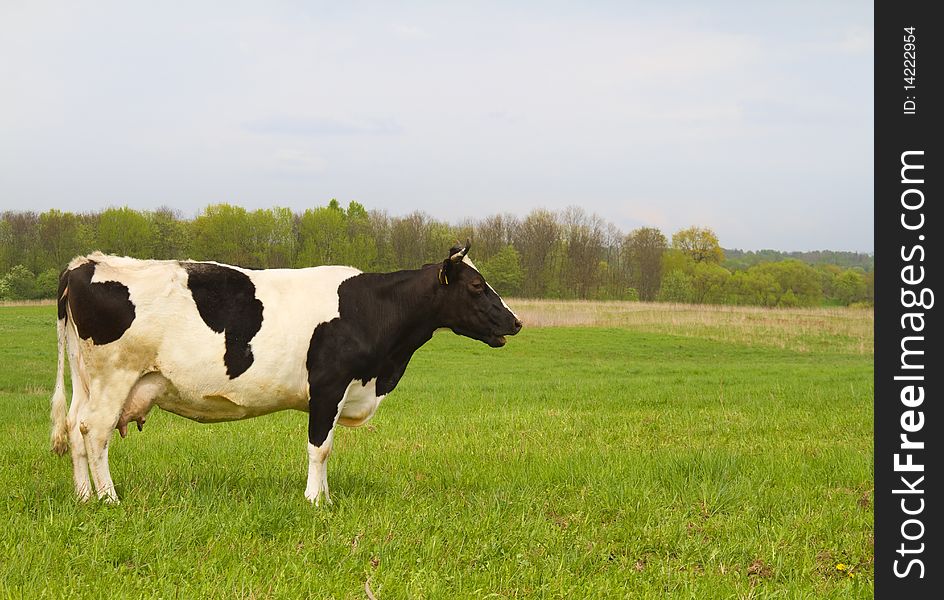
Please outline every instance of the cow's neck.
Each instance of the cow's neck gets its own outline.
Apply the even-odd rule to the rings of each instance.
[[[365,293],[355,293],[357,313],[368,316],[365,326],[371,330],[367,335],[374,340],[373,352],[379,358],[388,357],[394,360],[408,360],[417,349],[431,339],[435,330],[441,326],[437,319],[439,295],[437,273],[436,269],[423,269],[381,274],[364,274]],[[342,304],[342,319],[346,316]]]

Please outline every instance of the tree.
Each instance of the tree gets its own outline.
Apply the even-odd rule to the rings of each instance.
[[[566,295],[579,298],[591,298],[600,282],[599,278],[600,272],[598,266],[603,258],[604,224],[598,215],[588,215],[582,208],[571,206],[563,212],[561,219],[566,250],[565,277]]]
[[[822,301],[822,288],[820,279],[815,269],[795,259],[791,259],[778,262],[762,263],[750,268],[747,273],[766,274],[776,281],[783,293],[778,300],[778,305],[789,306],[812,306],[818,304]]]
[[[692,295],[691,302],[699,304],[721,304],[724,300],[727,287],[732,274],[718,264],[707,262],[695,263],[691,276]]]
[[[59,269],[64,268],[70,260],[80,253],[79,232],[79,222],[74,214],[53,209],[39,215],[38,226],[39,240],[44,251],[44,266]]]
[[[189,228],[187,223],[181,220],[179,212],[168,207],[161,207],[148,215],[152,232],[152,257],[158,259],[184,259],[189,258],[190,251]]]
[[[418,268],[424,264],[442,261],[446,252],[457,243],[463,244],[470,236],[459,231],[446,222],[433,219],[429,219],[426,224],[426,229],[423,236],[423,253],[420,261],[405,266],[405,268],[412,269]]]
[[[664,277],[660,292],[659,299],[666,302],[688,303],[692,302],[693,294],[692,277],[683,271],[679,270],[673,270]]]
[[[248,213],[244,208],[227,204],[208,205],[191,223],[193,258],[199,260],[212,260],[242,266],[251,266],[254,260],[247,244],[252,235]]]
[[[560,291],[561,237],[561,228],[553,212],[537,208],[527,215],[515,232],[514,244],[521,256],[521,263],[524,274],[524,280],[522,288],[523,295],[530,297],[545,297],[559,295]]]
[[[6,240],[7,247],[5,261],[11,266],[21,264],[33,273],[40,267],[43,254],[39,240],[38,229],[39,216],[34,212],[27,211],[25,212],[3,212],[3,221],[7,224],[0,233]]]
[[[397,269],[414,269],[428,263],[441,261],[446,251],[457,241],[463,242],[466,240],[458,240],[458,233],[445,222],[436,221],[424,213],[418,211],[404,217],[392,219],[390,229],[390,244]]]
[[[513,243],[514,233],[518,225],[518,219],[512,215],[506,214],[496,214],[484,218],[473,226],[476,258],[481,261],[487,260],[504,249],[508,245]]]
[[[372,240],[373,245],[376,250],[376,257],[373,262],[372,266],[372,270],[383,272],[394,270],[396,266],[394,255],[391,244],[391,221],[386,212],[382,211],[373,210],[368,213],[367,231]]]
[[[501,295],[515,296],[520,293],[524,275],[520,262],[520,253],[511,245],[507,245],[489,259],[478,263],[479,270],[491,286]]]
[[[6,218],[6,213],[0,223],[0,273],[6,273],[12,265],[14,250],[14,243],[12,226]]]
[[[625,247],[631,275],[631,283],[638,291],[640,299],[647,301],[652,301],[657,297],[662,281],[663,255],[667,247],[666,237],[656,228],[645,227],[634,230],[626,236]]]
[[[776,306],[781,294],[780,286],[774,278],[768,274],[755,271],[745,271],[739,270],[732,275],[727,284],[726,303],[730,304],[768,306]]]
[[[847,269],[836,277],[833,285],[835,296],[842,304],[848,305],[858,301],[863,301],[867,299],[866,289],[866,281],[863,273],[858,272],[854,269]]]
[[[139,212],[127,207],[120,208],[110,208],[100,213],[96,237],[98,249],[106,253],[139,258],[150,258],[152,254],[153,242],[151,226],[147,218]]]
[[[632,287],[630,267],[628,263],[628,253],[625,247],[625,236],[616,226],[610,223],[606,223],[604,234],[603,251],[603,261],[599,268],[600,288],[596,296],[601,299],[629,299],[630,290],[632,290],[633,299],[638,300],[638,293]]]
[[[23,265],[15,265],[9,272],[0,279],[0,291],[2,289],[3,299],[16,300],[24,300],[36,298],[37,294],[35,277],[33,273]]]
[[[864,286],[865,286],[863,302],[873,304],[874,302],[874,292],[875,274],[874,270],[869,270],[864,276]]]
[[[694,226],[689,228],[681,230],[673,235],[672,242],[673,247],[683,252],[696,262],[702,262],[719,263],[724,260],[724,254],[721,248],[717,237],[711,229]]]
[[[349,254],[347,231],[347,222],[345,213],[336,200],[332,200],[327,206],[306,210],[299,220],[299,249],[297,263],[301,266],[311,266],[344,264]]]
[[[296,243],[294,229],[294,216],[290,209],[279,207],[275,207],[271,209],[260,209],[247,214],[248,237],[246,241],[247,248],[252,262],[246,265],[263,268],[279,268],[290,267],[294,264]]]
[[[376,241],[373,234],[371,218],[364,206],[357,202],[350,201],[346,212],[347,232],[349,242],[348,253],[348,264],[364,271],[376,270],[377,256],[378,252]]]
[[[60,270],[56,268],[50,268],[37,275],[35,281],[34,298],[55,298],[58,291],[59,277]]]

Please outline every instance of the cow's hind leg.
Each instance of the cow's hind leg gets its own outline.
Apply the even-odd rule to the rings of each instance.
[[[79,411],[79,428],[84,437],[92,478],[99,498],[108,502],[118,502],[108,463],[108,446],[119,418],[123,406],[132,388],[139,377],[138,373],[114,372],[105,378],[95,379],[90,384],[90,398],[84,410]]]
[[[344,384],[318,386],[313,391],[310,386],[309,417],[309,440],[308,447],[309,467],[305,498],[318,507],[322,494],[327,504],[331,503],[328,487],[326,465],[332,450],[335,426],[352,384]]]
[[[67,423],[73,469],[76,496],[83,502],[88,500],[91,495],[91,485],[88,460],[83,434],[80,430],[79,413],[84,407],[88,399],[88,391],[85,383],[81,378],[81,374],[73,367],[71,371],[72,379],[72,399],[67,418]],[[69,360],[73,364],[77,361],[73,358]]]

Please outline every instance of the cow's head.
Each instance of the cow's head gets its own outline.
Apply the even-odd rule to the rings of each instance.
[[[455,333],[481,341],[493,347],[499,347],[505,345],[505,336],[514,335],[520,331],[522,324],[467,257],[471,244],[467,241],[464,247],[458,244],[451,249],[449,255],[440,266],[438,277],[443,299],[441,318],[444,326],[449,328]]]

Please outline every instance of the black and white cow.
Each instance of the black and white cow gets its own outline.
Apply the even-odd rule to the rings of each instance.
[[[95,253],[74,259],[60,277],[58,309],[58,363],[56,384],[51,403],[53,452],[64,454],[71,445],[76,495],[85,501],[92,494],[89,471],[99,498],[117,501],[108,465],[108,443],[116,428],[123,437],[131,420],[141,428],[152,405],[199,422],[240,420],[286,409],[309,411],[307,499],[317,505],[322,496],[330,503],[326,474],[335,425],[360,426],[373,415],[383,397],[395,388],[414,352],[442,327],[498,348],[521,329],[521,322],[468,260],[469,245],[454,247],[442,263],[391,273],[363,273],[351,267],[327,266],[302,269],[249,270],[212,262],[138,260]],[[69,356],[72,379],[72,400],[67,412],[63,375],[65,350]]]

